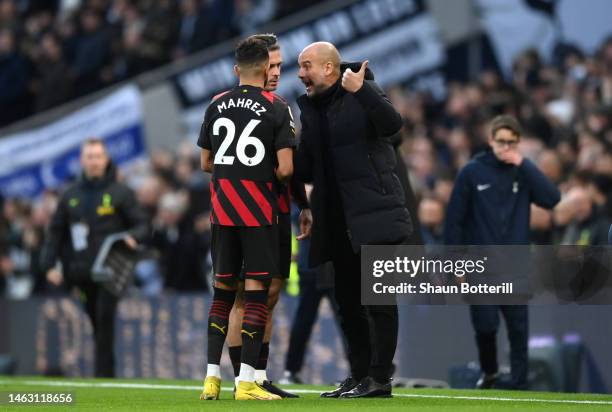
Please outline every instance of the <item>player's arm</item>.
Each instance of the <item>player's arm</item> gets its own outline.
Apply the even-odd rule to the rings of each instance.
[[[201,167],[205,172],[212,173],[213,169],[213,161],[210,150],[202,148],[200,153]]]
[[[294,122],[288,105],[284,104],[279,104],[276,111],[277,116],[274,141],[274,145],[277,155],[277,162],[278,166],[276,172],[276,176],[279,181],[286,184],[291,178],[293,174],[293,149],[296,145]]]
[[[277,156],[278,166],[276,170],[276,176],[279,181],[283,183],[286,183],[290,181],[293,174],[293,148],[284,148],[277,151]]]
[[[198,139],[197,144],[201,149],[200,156],[201,169],[208,173],[212,173],[213,169],[212,145],[208,131],[209,131],[210,117],[209,111],[207,108],[205,115],[204,120],[201,127],[200,134]]]

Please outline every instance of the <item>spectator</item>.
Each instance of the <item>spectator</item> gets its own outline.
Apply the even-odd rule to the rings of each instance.
[[[80,20],[82,32],[77,38],[74,60],[72,66],[75,76],[75,91],[78,96],[90,93],[98,89],[103,85],[102,76],[102,70],[110,61],[110,39],[108,34],[103,25],[103,21],[97,10],[90,8],[83,11],[80,16]]]
[[[0,83],[0,126],[14,122],[35,112],[45,110],[63,102],[95,91],[116,82],[132,77],[226,40],[243,32],[251,31],[270,20],[276,14],[277,0],[50,0],[0,0],[0,29],[13,33],[0,36],[0,78],[5,84]],[[298,10],[313,2],[302,2],[296,5],[282,6],[285,11]],[[54,79],[59,80],[58,95],[51,93],[48,86]],[[36,66],[38,78],[33,80],[29,64],[31,60]],[[59,50],[48,38],[49,32],[60,43]],[[57,75],[63,67],[64,79],[59,79]],[[47,62],[51,66],[48,72],[42,69]]]
[[[125,26],[122,36],[122,48],[123,52],[117,61],[115,70],[118,78],[131,78],[155,66],[149,60],[148,56],[146,55],[147,51],[143,43],[142,32],[143,28],[141,24],[134,24]],[[134,7],[133,10],[134,14],[137,13]]]
[[[179,58],[199,50],[203,48],[207,30],[205,18],[201,12],[199,0],[180,0],[180,6],[182,14],[178,39],[178,46],[175,52],[175,56]]]
[[[184,194],[172,192],[164,194],[161,198],[158,215],[154,224],[153,244],[160,252],[160,265],[165,281],[165,287],[173,290],[192,291],[206,289],[204,265],[202,257],[206,255],[209,248],[209,238],[195,229],[193,224],[186,216],[188,197]],[[202,228],[207,231],[208,228]]]
[[[41,111],[56,106],[69,100],[73,93],[73,86],[72,79],[66,75],[69,69],[63,57],[62,47],[59,38],[54,34],[49,32],[42,36],[41,49],[41,54],[37,64],[37,71],[39,75],[38,81],[36,105],[37,110]]]
[[[566,226],[561,239],[561,244],[568,245],[605,245],[607,242],[607,235],[610,222],[608,218],[600,211],[595,206],[592,198],[588,191],[582,187],[573,187],[567,194],[557,208],[556,213],[557,223]]]
[[[538,167],[546,177],[548,177],[553,183],[558,184],[562,181],[563,173],[561,160],[558,154],[553,150],[546,150],[541,152],[537,159],[537,163]]]
[[[209,0],[204,10],[205,15],[203,35],[196,38],[197,41],[195,45],[196,50],[216,44],[223,40],[240,34],[235,29],[233,22],[235,10],[235,0]]]
[[[19,24],[19,17],[17,12],[17,8],[14,0],[2,0],[0,3],[0,27],[10,29],[14,32],[20,29]]]
[[[143,208],[148,221],[153,221],[153,220],[157,214],[157,208],[162,194],[162,188],[159,179],[155,176],[149,176],[141,184],[137,191],[137,197],[138,201]]]
[[[454,180],[451,174],[448,173],[448,171],[444,171],[439,174],[435,182],[433,190],[435,196],[443,202],[445,206],[449,203],[453,187],[453,182]]]
[[[31,97],[29,91],[30,73],[30,69],[26,59],[18,50],[14,33],[9,28],[0,29],[0,126],[4,126],[25,116],[30,111]]]
[[[433,196],[429,196],[422,199],[419,205],[418,216],[420,222],[422,235],[424,244],[444,244],[443,233],[443,229],[445,206],[441,200]]]
[[[156,66],[170,62],[172,57],[171,53],[175,46],[178,39],[180,18],[180,14],[176,0],[160,0],[155,2],[153,6],[148,12],[146,18],[147,22],[142,34],[145,44],[147,44],[150,51],[149,55],[152,63]]]

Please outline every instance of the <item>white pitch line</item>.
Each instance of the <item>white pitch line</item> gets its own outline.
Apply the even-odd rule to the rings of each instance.
[[[415,394],[393,394],[394,397],[427,398],[452,399],[463,400],[480,400],[509,402],[508,401],[516,402],[551,403],[574,404],[585,404],[608,405],[612,405],[612,401],[581,400],[546,399],[530,398],[515,398],[493,397],[474,396],[450,395],[437,395]]]
[[[0,380],[0,385],[5,384],[18,384],[32,386],[73,387],[105,388],[152,389],[197,391],[201,390],[201,386],[159,384],[148,384],[117,382],[78,382],[66,381],[26,380],[22,381],[18,380],[13,381],[5,380]],[[437,399],[467,400],[484,401],[515,402],[540,403],[575,404],[602,405],[612,405],[612,401],[584,400],[554,399],[528,398],[489,397],[481,396],[449,395],[421,394],[393,394],[394,397]],[[307,389],[291,389],[291,392],[305,394],[317,394],[322,391]],[[233,392],[233,387],[222,387],[223,391]]]

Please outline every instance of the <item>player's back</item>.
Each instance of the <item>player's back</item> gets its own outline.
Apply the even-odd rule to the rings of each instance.
[[[293,146],[294,141],[287,131],[292,122],[286,104],[271,93],[255,86],[239,86],[215,97],[207,109],[198,144],[212,152],[213,166],[211,189],[213,212],[213,223],[232,226],[259,226],[271,224],[277,213],[275,179],[275,168],[277,164],[276,152],[282,148]]]

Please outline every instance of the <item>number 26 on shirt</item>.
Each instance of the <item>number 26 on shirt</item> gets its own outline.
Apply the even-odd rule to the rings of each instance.
[[[265,153],[265,147],[261,140],[256,137],[250,135],[261,120],[251,119],[243,130],[238,139],[236,146],[236,155],[241,163],[247,166],[256,166],[264,159]],[[235,123],[229,118],[222,117],[216,120],[213,125],[213,135],[220,136],[220,129],[224,128],[226,133],[214,158],[214,164],[233,165],[235,160],[235,156],[227,155],[226,154],[232,143],[235,137],[236,131]],[[253,146],[255,150],[254,155],[249,156],[245,153],[248,146]]]

